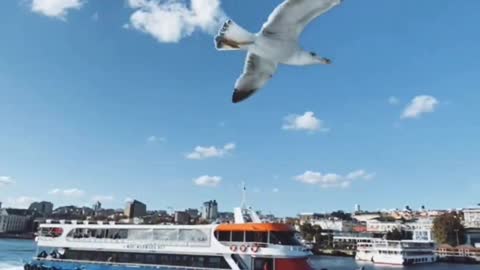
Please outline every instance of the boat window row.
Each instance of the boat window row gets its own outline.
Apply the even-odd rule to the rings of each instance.
[[[72,250],[67,250],[61,259],[68,260],[91,262],[120,263],[141,264],[152,265],[176,266],[206,268],[221,269],[231,269],[228,264],[222,256],[210,256],[188,255],[166,254],[137,253],[115,252],[84,251]]]
[[[203,243],[209,243],[210,237],[210,229],[103,229],[81,228],[76,228],[69,232],[66,239],[89,239],[93,238],[100,239],[107,239],[122,240],[120,239],[139,241],[168,241],[172,242],[181,241],[192,243],[192,242]]]
[[[50,237],[55,238],[61,236],[63,232],[63,229],[59,227],[44,227],[39,230],[39,236],[46,237]]]
[[[277,232],[273,231],[267,232],[238,231],[215,231],[215,237],[221,242],[243,242],[266,243],[278,245],[300,246],[301,244],[295,236],[295,232],[291,231],[285,231]]]
[[[420,256],[429,255],[433,255],[433,252],[431,251],[401,251],[383,250],[379,250],[378,252],[379,254],[392,255],[397,255],[399,254],[407,256]]]
[[[409,242],[402,242],[402,247],[407,248],[433,248],[435,244],[432,242],[421,243]]]

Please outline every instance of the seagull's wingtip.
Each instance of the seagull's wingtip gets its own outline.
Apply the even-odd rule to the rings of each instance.
[[[248,90],[244,90],[234,89],[234,91],[232,97],[232,103],[238,103],[246,99],[252,95],[257,89]]]

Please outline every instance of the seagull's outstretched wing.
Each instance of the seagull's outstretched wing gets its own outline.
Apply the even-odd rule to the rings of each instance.
[[[278,36],[285,39],[297,39],[304,29],[306,25],[316,18],[342,2],[342,0],[286,0],[281,4],[272,12],[267,21],[262,28],[262,33],[265,35],[271,35]]]
[[[266,84],[273,75],[277,68],[277,63],[271,61],[252,53],[248,53],[246,59],[243,73],[241,75],[237,80],[235,85],[235,89],[232,98],[232,102],[235,103],[241,102],[249,97]]]

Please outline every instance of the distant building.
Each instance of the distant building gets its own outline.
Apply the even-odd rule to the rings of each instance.
[[[418,241],[434,241],[433,230],[433,218],[420,218],[417,220],[412,222],[408,222],[404,224],[403,225],[403,230],[407,231],[412,233],[412,239]]]
[[[234,220],[234,213],[232,212],[219,212],[218,215],[217,219],[219,219],[222,223],[226,223],[233,222]]]
[[[35,202],[30,205],[28,210],[38,214],[45,217],[51,215],[53,211],[53,203],[44,201],[40,201],[42,202]]]
[[[218,215],[218,205],[215,199],[204,203],[203,206],[202,218],[208,220],[213,220],[217,219]]]
[[[126,217],[130,218],[141,217],[146,216],[147,213],[146,206],[145,204],[139,201],[135,200],[131,202],[129,202],[127,203],[124,214],[125,214]]]
[[[116,213],[114,209],[102,209],[104,208],[97,210],[95,212],[95,216],[108,217],[114,217]]]
[[[466,244],[474,246],[480,248],[480,229],[478,228],[469,228],[468,230],[467,228],[465,232]]]
[[[380,217],[381,216],[380,213],[369,213],[364,212],[360,213],[356,213],[351,217],[359,222],[366,222],[370,220],[373,220]]]
[[[323,231],[345,232],[352,232],[353,230],[353,223],[350,221],[343,221],[345,220],[322,218],[324,219],[317,219],[311,222],[312,225],[317,225],[321,227]]]
[[[94,209],[95,213],[101,209],[102,209],[102,205],[100,201],[97,201],[93,206],[93,211]]]
[[[391,231],[395,229],[400,230],[398,231],[402,230],[402,223],[398,222],[384,222],[376,220],[367,220],[366,222],[367,228],[367,232],[378,233],[386,233]]]
[[[464,217],[464,222],[465,227],[470,228],[480,228],[480,208],[465,208],[467,209],[463,209]]]
[[[28,231],[28,230],[32,216],[31,212],[25,209],[0,209],[0,233],[20,233]]]
[[[196,219],[200,216],[200,213],[198,209],[194,209],[190,208],[185,210],[185,212],[191,217],[189,218]]]
[[[174,222],[177,224],[188,224],[190,220],[190,215],[185,211],[175,211],[174,216]]]
[[[361,208],[359,204],[355,204],[355,205],[354,209],[355,213],[361,212]]]
[[[312,221],[320,219],[325,218],[325,216],[324,214],[314,213],[301,213],[297,215],[299,219],[300,223],[301,224],[314,222]]]

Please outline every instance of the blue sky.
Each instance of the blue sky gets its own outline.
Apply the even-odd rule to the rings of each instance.
[[[345,0],[343,4],[310,24],[300,39],[304,47],[335,61],[332,66],[282,67],[262,91],[244,103],[231,104],[232,86],[243,68],[244,52],[218,52],[213,48],[212,32],[224,17],[229,17],[250,31],[256,32],[279,1],[223,0],[218,9],[216,0],[175,1],[177,9],[166,7],[164,2],[141,0],[96,1],[58,0],[49,6],[50,0],[0,2],[0,154],[0,199],[5,205],[22,206],[33,200],[50,200],[58,204],[90,204],[99,197],[107,207],[122,207],[126,198],[137,198],[147,203],[150,209],[198,207],[204,200],[217,199],[223,212],[241,203],[239,187],[244,180],[247,184],[249,202],[257,208],[279,215],[288,215],[308,211],[351,210],[356,202],[366,209],[399,208],[404,206],[438,208],[465,207],[479,202],[480,126],[478,103],[480,97],[479,0],[465,0],[460,3],[445,0],[363,1]]]

